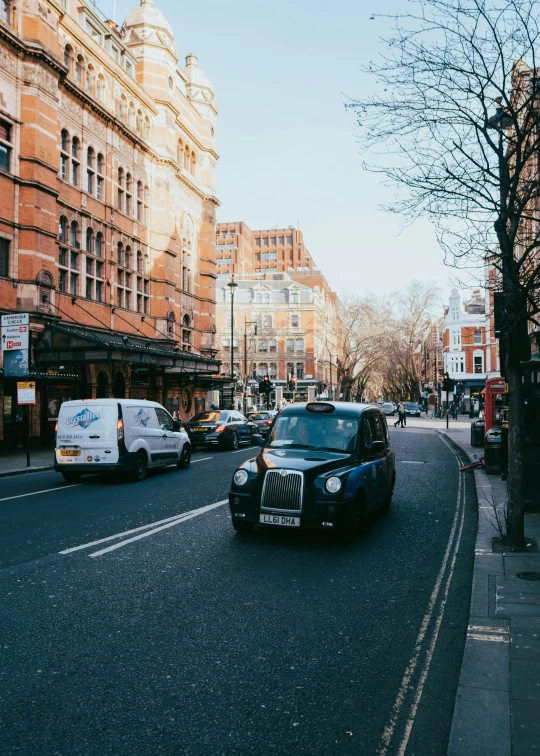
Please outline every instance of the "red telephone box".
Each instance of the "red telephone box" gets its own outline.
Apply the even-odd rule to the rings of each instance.
[[[500,377],[487,380],[485,391],[485,432],[494,427],[501,427],[503,420],[503,411],[506,404],[505,394],[506,390],[505,379]]]

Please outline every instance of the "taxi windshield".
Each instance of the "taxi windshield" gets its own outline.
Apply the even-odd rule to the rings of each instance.
[[[307,413],[299,415],[279,415],[275,421],[267,445],[271,447],[317,449],[353,453],[356,447],[356,441],[359,424],[359,419],[355,417],[340,417],[335,415],[311,414]]]

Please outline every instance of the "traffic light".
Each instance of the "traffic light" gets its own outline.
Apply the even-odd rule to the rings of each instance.
[[[297,380],[296,376],[292,375],[290,379],[288,385],[288,390],[291,391],[295,391],[297,387]]]
[[[259,387],[260,392],[267,394],[267,395],[270,394],[273,389],[273,385],[271,381],[270,380],[268,375],[265,375]]]
[[[455,387],[455,383],[454,379],[451,379],[448,372],[445,372],[443,376],[442,386],[442,390],[446,392],[453,392]]]

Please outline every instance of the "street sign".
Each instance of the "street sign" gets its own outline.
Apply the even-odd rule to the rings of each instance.
[[[2,346],[2,351],[21,350],[28,350],[29,346],[29,325],[9,325],[5,326],[2,326],[2,334],[1,338]]]
[[[20,405],[33,405],[36,403],[35,388],[35,384],[34,380],[29,382],[17,382],[17,403]]]
[[[12,326],[29,325],[29,313],[19,313],[15,314],[10,314],[2,315],[0,325],[1,323],[2,328],[6,326]]]

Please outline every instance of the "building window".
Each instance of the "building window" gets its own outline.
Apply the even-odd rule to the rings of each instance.
[[[270,379],[277,379],[277,367],[276,363],[270,363],[269,368],[269,375]]]
[[[95,78],[95,74],[93,66],[89,64],[86,72],[85,89],[88,94],[93,94],[94,84]]]
[[[269,253],[263,253],[261,256],[263,261],[265,261],[269,259]]]
[[[11,0],[1,0],[0,9],[0,17],[3,22],[7,24],[12,24],[11,16],[12,18]]]
[[[87,173],[86,190],[89,194],[93,195],[94,191],[94,170],[95,166],[94,163],[95,159],[93,147],[89,147],[87,151]]]
[[[126,215],[131,216],[132,212],[132,178],[130,173],[126,173],[126,194],[125,203],[126,207],[125,209]]]
[[[287,236],[286,239],[286,244],[292,244],[292,234],[291,236]]]
[[[61,142],[60,147],[61,151],[60,162],[60,175],[62,179],[67,181],[69,161],[69,154],[68,150],[69,138],[67,130],[61,130]]]
[[[60,243],[67,244],[67,220],[65,216],[61,216],[59,222],[59,239]]]
[[[475,374],[482,374],[484,371],[483,360],[484,362],[484,357],[483,353],[479,353],[475,352],[473,356],[473,370]]]
[[[0,170],[9,171],[10,169],[12,142],[12,128],[11,124],[3,120],[0,120]]]
[[[82,56],[78,55],[76,59],[75,64],[75,80],[78,85],[82,87],[83,82],[84,62]]]
[[[124,172],[122,168],[118,168],[117,181],[118,186],[117,195],[117,209],[121,212],[123,212],[124,206]]]
[[[294,369],[294,363],[287,363],[287,380],[290,380],[294,375],[295,374]]]
[[[259,343],[259,352],[267,352],[268,350],[268,345],[267,340],[260,340]]]
[[[273,324],[272,315],[265,315],[263,318],[263,328],[272,328]]]
[[[270,252],[269,259],[272,260],[277,260],[277,252]]]
[[[278,245],[281,245],[281,247],[284,243],[284,238],[285,237],[282,236],[278,237]]]
[[[96,198],[103,201],[105,200],[104,189],[104,179],[102,174],[104,166],[104,160],[102,155],[98,154],[96,162],[96,169],[97,173],[96,180]]]
[[[106,98],[106,89],[104,77],[100,74],[97,80],[96,95],[97,99],[101,102],[105,102]]]
[[[149,190],[148,186],[145,186],[144,191],[144,198],[143,217],[143,221],[144,225],[148,226],[149,222],[149,205],[148,207],[149,199]]]
[[[474,344],[481,344],[482,342],[482,334],[481,330],[477,329],[475,329],[473,335],[473,340]]]
[[[294,328],[298,328],[299,326],[299,315],[295,314],[293,315],[291,315],[291,327]]]
[[[78,236],[79,229],[77,221],[73,221],[69,228],[69,242],[68,238],[67,219],[62,215],[59,222],[59,240],[60,244],[67,244],[68,247],[60,246],[58,262],[59,266],[59,288],[60,292],[75,295],[79,294],[79,255],[78,251],[80,247]]]
[[[71,74],[72,53],[72,49],[70,45],[67,45],[64,50],[64,64],[67,69],[68,69],[68,74]]]
[[[268,238],[263,238],[263,246],[268,247],[269,242]]]
[[[271,339],[270,341],[269,339],[269,352],[272,353],[276,353],[277,351],[277,343],[275,339]]]
[[[302,363],[297,363],[296,366],[296,374],[298,379],[303,379],[304,377],[304,364]]]
[[[268,375],[268,364],[266,363],[260,363],[259,365],[258,374],[259,376],[263,376]]]
[[[0,276],[7,277],[9,272],[9,259],[10,241],[4,238],[0,238]]]
[[[70,181],[72,185],[76,186],[78,185],[79,167],[79,141],[77,137],[73,137],[71,145],[71,170]]]
[[[289,352],[294,352],[294,339],[287,339],[286,342],[286,351]]]
[[[290,292],[290,302],[296,304],[298,303],[299,299],[299,297],[298,292],[294,291],[295,292]]]
[[[95,243],[95,253],[97,257],[102,257],[104,252],[103,247],[103,235],[100,231],[96,234]]]
[[[260,238],[256,238],[255,241],[255,246],[260,247],[261,245],[261,240]]]
[[[296,352],[299,353],[303,353],[304,351],[304,340],[303,338],[301,339],[296,339]]]
[[[137,208],[136,213],[137,221],[142,221],[143,213],[143,186],[141,181],[137,181]]]
[[[190,331],[191,325],[190,317],[186,314],[183,318],[182,323],[182,348],[187,351],[191,351],[191,329]]]
[[[80,245],[78,237],[79,229],[78,223],[76,221],[72,221],[70,228],[70,245],[78,250],[80,247]]]
[[[86,251],[91,254],[93,254],[94,250],[94,236],[93,231],[91,228],[87,228],[86,235]]]

